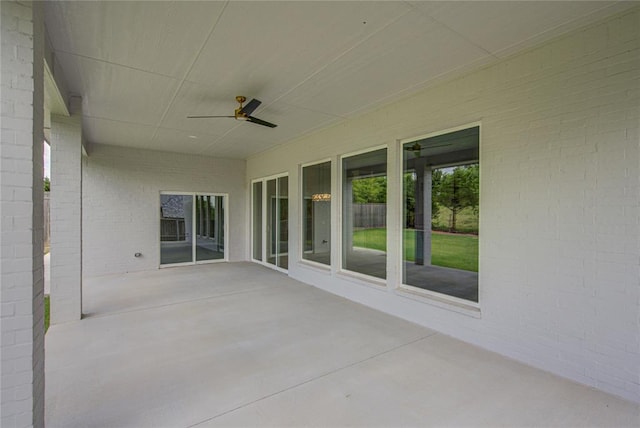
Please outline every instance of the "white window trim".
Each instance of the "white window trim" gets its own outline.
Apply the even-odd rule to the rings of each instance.
[[[400,231],[401,235],[400,246],[397,250],[397,266],[395,282],[396,285],[395,290],[400,295],[411,298],[416,295],[423,298],[418,300],[428,303],[432,303],[440,307],[448,307],[459,312],[459,307],[464,313],[472,315],[476,313],[480,314],[481,304],[481,281],[480,268],[478,272],[478,302],[475,302],[405,284],[403,281],[403,249],[404,241],[402,218],[404,215],[404,196],[403,181],[402,179],[397,182],[396,190],[401,196],[402,209],[403,215],[401,216]],[[475,127],[479,127],[478,156],[477,162],[481,163],[482,129],[482,125],[481,121],[475,121],[470,123],[443,130],[402,139],[397,141],[397,147],[399,155],[396,158],[398,171],[402,176],[404,169],[403,160],[404,156],[403,151],[403,145],[409,143]],[[482,209],[479,206],[479,225]],[[478,260],[481,257],[479,248]],[[483,181],[480,178],[480,187]]]
[[[418,301],[422,303],[450,310],[476,318],[481,318],[481,308],[479,303],[474,302],[435,292],[410,285],[401,284],[394,290],[396,295]]]
[[[304,235],[303,231],[304,227],[303,215],[304,187],[304,168],[329,162],[330,166],[330,188],[333,189],[333,158],[326,158],[318,161],[304,163],[299,165],[299,189],[298,193],[299,203],[299,207],[298,225],[297,225],[300,237],[299,242],[299,248],[296,263],[305,264],[324,270],[330,270],[335,261],[332,250],[333,243],[330,243],[330,263],[329,265],[309,260],[304,258]],[[335,197],[333,193],[331,195],[331,220],[333,217],[333,205]],[[333,230],[333,222],[330,222],[331,227]],[[331,231],[330,235],[333,239],[333,232]]]
[[[398,140],[400,148],[401,149],[403,144],[409,143],[421,140],[459,131],[475,127],[479,127],[480,139],[481,139],[482,124],[481,121],[476,121],[443,130],[436,131],[411,137],[405,138]]]
[[[255,179],[250,181],[250,196],[249,205],[250,209],[249,222],[249,243],[250,261],[258,263],[262,263],[262,261],[254,258],[254,214],[254,184],[260,182],[262,189],[262,203],[264,203],[264,180],[260,179]],[[264,227],[264,221],[261,214],[261,221]],[[261,254],[263,261],[264,259],[264,254]],[[265,251],[260,251],[263,253]]]
[[[288,274],[288,269],[285,269],[273,264],[267,263],[267,253],[266,236],[267,218],[266,213],[267,205],[266,182],[275,179],[285,177],[289,178],[289,172],[283,172],[267,176],[253,179],[250,182],[251,191],[250,204],[250,257],[251,261],[277,271]],[[253,184],[257,182],[262,182],[262,234],[262,261],[253,258],[254,242],[253,211]],[[289,266],[293,260],[289,259],[288,264]],[[289,212],[289,217],[288,221],[290,221],[290,209]],[[288,193],[289,195],[289,189],[287,189]]]
[[[224,257],[220,259],[196,261],[195,239],[192,247],[192,261],[188,262],[165,264],[161,264],[162,246],[158,246],[158,267],[161,269],[166,268],[216,263],[229,262],[229,235],[228,231],[229,227],[229,193],[199,192],[171,191],[160,191],[157,200],[160,208],[161,195],[187,195],[193,197],[193,205],[195,209],[195,200],[196,195],[201,196],[218,196],[223,197],[224,223]],[[157,237],[157,242],[161,243],[160,230],[160,218],[158,217],[156,230],[158,234]],[[195,229],[196,212],[192,208],[192,224]]]
[[[389,152],[389,144],[384,144],[346,153],[339,155],[339,159],[337,167],[337,185],[338,193],[337,197],[338,219],[336,227],[339,239],[339,244],[337,247],[336,255],[337,263],[335,263],[336,268],[335,273],[344,277],[350,277],[358,279],[377,288],[382,288],[386,289],[389,279],[388,271],[386,278],[383,279],[353,271],[343,268],[343,225],[343,185],[342,181],[343,177],[343,159],[383,149],[387,149],[387,176],[388,178]],[[388,201],[389,188],[387,186],[387,199]],[[389,229],[389,224],[387,224],[387,234]],[[387,249],[387,258],[388,256],[388,247]]]

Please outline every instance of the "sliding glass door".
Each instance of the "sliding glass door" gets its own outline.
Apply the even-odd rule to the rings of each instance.
[[[252,254],[254,261],[260,261],[283,270],[288,270],[288,176],[280,176],[272,178],[257,180],[252,183]]]
[[[227,196],[216,194],[174,193],[162,192],[160,196],[160,265],[191,264],[226,260],[226,210]]]
[[[223,196],[207,195],[196,195],[195,205],[196,209],[195,234],[196,261],[215,260],[224,259],[224,205]]]
[[[263,181],[257,181],[252,184],[252,256],[255,261],[262,261],[263,259],[263,214]]]
[[[188,263],[193,261],[193,242],[192,223],[193,195],[161,194],[160,199],[160,230],[161,264],[165,264]]]

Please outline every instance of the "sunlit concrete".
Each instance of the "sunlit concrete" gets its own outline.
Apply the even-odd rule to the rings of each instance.
[[[278,272],[250,263],[223,263],[90,278],[84,281],[84,320],[50,327],[46,337],[46,423],[48,427],[90,427],[293,426],[377,425],[382,426],[638,426],[640,406],[554,376],[297,282]]]

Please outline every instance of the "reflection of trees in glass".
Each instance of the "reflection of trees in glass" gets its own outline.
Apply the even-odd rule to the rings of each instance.
[[[415,228],[415,191],[416,175],[414,172],[404,173],[403,184],[405,199],[405,228]]]
[[[442,208],[447,208],[451,213],[451,220],[448,228],[450,232],[457,232],[457,220],[461,211],[470,208],[477,215],[479,200],[479,164],[474,164],[436,169],[432,170],[432,186],[431,219],[437,218]],[[353,202],[362,204],[369,203],[386,203],[387,177],[368,177],[353,180]],[[415,202],[416,176],[415,172],[406,172],[403,177],[403,181],[405,205],[405,228],[415,228]]]
[[[196,206],[195,210],[196,220],[196,234],[202,236],[214,237],[215,225],[215,196],[203,196],[197,195],[195,202]],[[209,214],[207,218],[207,210]]]
[[[434,169],[432,176],[433,189],[432,198],[434,202],[450,210],[451,214],[450,232],[456,232],[456,223],[458,214],[465,208],[471,208],[477,213],[479,198],[479,164],[473,164],[452,168]]]
[[[387,179],[385,175],[380,177],[371,177],[354,179],[352,183],[353,185],[353,203],[386,203],[386,199]]]
[[[417,177],[415,172],[409,172],[404,174],[404,181],[405,209],[406,216],[405,221],[405,227],[410,228],[415,228],[415,190]],[[433,219],[438,216],[440,207],[432,197],[431,204],[431,218]]]

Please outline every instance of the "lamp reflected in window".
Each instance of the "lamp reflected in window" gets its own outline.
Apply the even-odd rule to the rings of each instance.
[[[302,259],[326,265],[331,265],[331,161],[308,166],[302,167],[302,183],[303,191],[302,204],[303,248]]]

